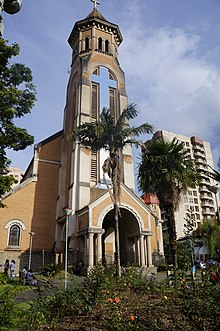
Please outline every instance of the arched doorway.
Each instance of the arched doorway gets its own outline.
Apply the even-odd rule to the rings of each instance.
[[[140,235],[140,227],[138,222],[134,214],[129,210],[124,208],[120,208],[121,216],[119,219],[119,232],[120,254],[120,260],[122,266],[129,265],[139,265],[139,250],[137,246],[137,239]],[[115,259],[115,228],[114,211],[113,209],[107,213],[103,221],[102,227],[105,231],[102,237],[102,255],[103,259],[108,263],[114,263]]]

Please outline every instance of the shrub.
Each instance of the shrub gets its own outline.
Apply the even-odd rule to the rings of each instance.
[[[44,276],[50,277],[53,276],[61,270],[62,268],[60,264],[56,264],[50,263],[52,264],[45,265],[41,270],[41,274]]]

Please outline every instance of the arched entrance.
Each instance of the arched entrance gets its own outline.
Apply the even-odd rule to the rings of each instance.
[[[130,265],[139,265],[140,262],[139,257],[138,239],[140,235],[140,227],[138,222],[134,214],[130,211],[124,208],[120,208],[121,216],[119,219],[119,231],[120,253],[121,266]],[[102,237],[102,255],[103,259],[108,263],[114,263],[115,259],[115,228],[114,211],[113,209],[107,213],[103,221],[102,227],[105,231]]]

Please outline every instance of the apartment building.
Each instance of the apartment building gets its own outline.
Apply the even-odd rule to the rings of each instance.
[[[158,131],[154,134],[153,139],[161,137],[166,141],[171,141],[175,136],[178,141],[183,142],[186,149],[190,157],[194,159],[196,164],[197,169],[201,176],[201,181],[200,185],[195,188],[189,188],[186,193],[182,195],[180,203],[179,208],[176,212],[176,224],[177,238],[182,238],[185,234],[185,229],[184,225],[186,222],[187,215],[193,214],[195,218],[195,228],[198,228],[203,219],[212,219],[216,217],[216,213],[217,207],[215,194],[210,191],[209,187],[215,184],[214,180],[210,179],[207,175],[207,171],[210,170],[210,167],[214,168],[214,166],[212,154],[211,147],[209,143],[195,136],[190,137],[179,134],[172,132],[161,130],[163,131]]]

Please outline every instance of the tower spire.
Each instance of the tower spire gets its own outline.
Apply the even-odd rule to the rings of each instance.
[[[97,0],[92,0],[90,1],[94,3],[94,9],[97,9],[97,5],[100,5],[100,2]]]

